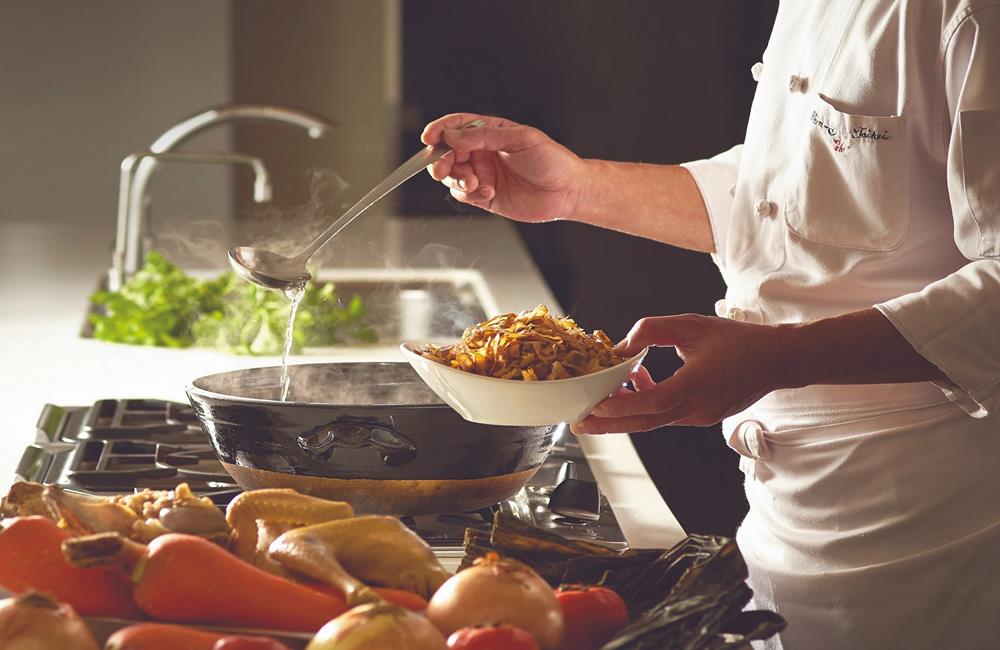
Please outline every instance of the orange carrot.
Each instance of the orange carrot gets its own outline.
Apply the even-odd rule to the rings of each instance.
[[[373,587],[372,589],[382,598],[386,601],[399,605],[409,610],[420,613],[424,612],[428,606],[428,601],[418,594],[403,590],[384,587]],[[342,595],[339,589],[333,586],[319,583],[305,583],[307,586],[323,593],[342,598]]]
[[[425,611],[428,605],[428,601],[418,594],[404,590],[380,587],[373,588],[384,600],[398,605],[415,612],[421,613]]]
[[[4,528],[0,528],[0,586],[14,593],[20,593],[32,589],[47,593],[58,601],[68,603],[81,615],[126,618],[141,618],[141,613],[132,600],[132,586],[125,575],[106,568],[78,568],[66,563],[60,548],[62,542],[71,536],[49,519],[40,516],[16,517]]]
[[[216,643],[227,635],[221,633],[199,630],[176,625],[157,623],[143,623],[119,629],[110,636],[105,644],[105,650],[213,650]]]
[[[162,621],[212,624],[225,626],[275,629],[315,633],[327,622],[348,609],[343,599],[323,593],[261,570],[206,539],[190,535],[168,534],[155,538],[147,547],[113,534],[100,534],[67,540],[63,547],[66,557],[75,565],[121,564],[131,571],[134,584],[134,598],[137,605],[152,618]]]

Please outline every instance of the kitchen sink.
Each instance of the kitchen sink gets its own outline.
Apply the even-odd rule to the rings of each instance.
[[[497,313],[496,304],[482,276],[478,271],[463,269],[421,270],[370,270],[344,269],[318,273],[317,282],[333,282],[340,298],[345,301],[356,295],[360,296],[366,308],[366,322],[377,331],[380,346],[389,345],[395,347],[403,341],[449,342],[459,337],[466,328]]]
[[[496,303],[482,274],[471,269],[382,269],[345,268],[320,271],[313,281],[317,283],[334,283],[339,300],[347,301],[359,295],[366,309],[365,321],[378,334],[378,342],[368,345],[350,343],[351,348],[363,347],[374,349],[396,348],[402,341],[450,342],[459,337],[467,327],[498,313]],[[307,348],[303,354],[333,354],[347,346]],[[215,277],[219,272],[186,270],[190,275],[206,278]],[[80,336],[92,339],[93,329],[86,317]]]

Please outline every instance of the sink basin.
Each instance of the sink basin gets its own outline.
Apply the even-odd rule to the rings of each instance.
[[[366,308],[366,322],[375,329],[379,337],[378,346],[391,346],[406,341],[448,342],[460,337],[465,328],[482,321],[497,312],[497,307],[482,275],[477,271],[465,269],[415,270],[338,269],[319,273],[317,283],[334,282],[338,295],[345,299],[359,294]]]
[[[378,342],[366,348],[394,350],[404,341],[448,342],[460,337],[465,328],[497,313],[496,303],[481,272],[469,269],[379,269],[346,268],[321,270],[313,281],[319,284],[334,282],[339,297],[346,301],[358,294],[366,308],[365,322],[378,333]],[[344,346],[324,348],[307,348],[303,354],[327,354],[342,350]],[[192,276],[204,278],[217,277],[218,271],[185,270]],[[86,318],[80,336],[91,338],[94,330]]]

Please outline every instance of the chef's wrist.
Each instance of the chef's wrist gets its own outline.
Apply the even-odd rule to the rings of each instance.
[[[572,175],[575,185],[571,193],[572,199],[567,215],[560,215],[560,219],[596,225],[601,225],[602,217],[613,210],[609,202],[615,200],[614,191],[615,183],[611,180],[615,174],[614,163],[602,160],[580,158],[577,173]]]
[[[785,324],[773,326],[779,342],[779,361],[775,384],[782,388],[797,388],[815,384],[842,384],[891,383],[947,380],[946,375],[916,351],[878,310],[870,308],[802,324]]]
[[[780,324],[771,326],[777,341],[778,358],[771,386],[772,390],[803,387],[813,383],[818,383],[817,374],[813,360],[816,344],[814,333],[809,327],[810,323],[803,324]]]

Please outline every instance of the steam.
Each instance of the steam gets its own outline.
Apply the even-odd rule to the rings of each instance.
[[[200,219],[179,224],[170,222],[165,224],[162,230],[156,237],[155,248],[164,254],[166,258],[185,269],[214,269],[220,267],[220,260],[225,263],[228,248],[226,242],[228,238],[226,224],[218,219]]]
[[[349,406],[438,405],[443,403],[407,364],[383,364],[362,362],[333,364],[298,364],[289,367],[290,385],[289,401],[300,403],[333,404]],[[281,401],[282,372],[279,366],[263,368],[245,369],[201,377],[196,383],[201,389],[241,398],[260,399]]]
[[[386,220],[379,218],[377,204],[328,243],[310,263],[310,272],[323,279],[323,267],[382,269],[399,278],[361,284],[334,280],[338,304],[344,305],[357,293],[367,309],[366,323],[375,329],[381,341],[410,340],[442,343],[454,341],[468,327],[493,315],[484,313],[473,286],[425,278],[411,272],[474,268],[476,262],[461,248],[440,243],[424,245],[413,255],[413,238],[420,238],[426,224],[420,220],[401,218],[398,228],[387,229]],[[228,270],[227,253],[233,245],[250,245],[288,256],[298,253],[350,207],[349,184],[333,169],[313,169],[308,172],[309,198],[304,204],[290,206],[254,205],[240,218],[229,233],[223,219],[197,221],[172,225],[157,237],[157,247],[170,259],[185,269]],[[478,211],[447,196],[450,207],[459,212]],[[241,313],[235,305],[228,305],[226,317]],[[217,338],[199,340],[200,345],[218,344]]]
[[[241,229],[241,244],[250,244],[287,256],[294,256],[325,230],[335,218],[350,206],[345,197],[349,184],[332,169],[311,169],[309,173],[310,199],[300,206],[280,207],[273,204],[250,209],[245,224]]]

